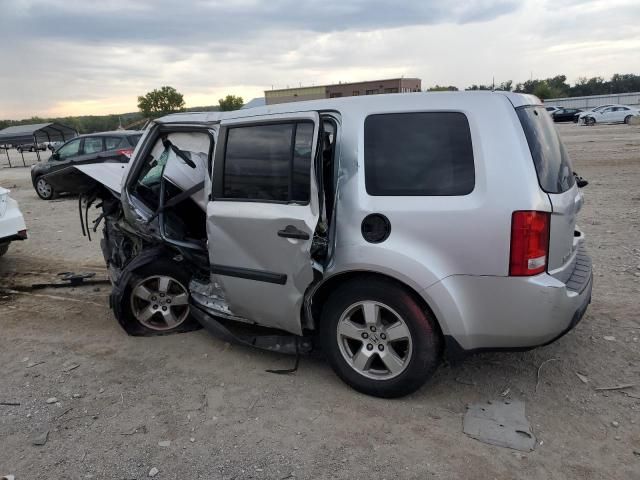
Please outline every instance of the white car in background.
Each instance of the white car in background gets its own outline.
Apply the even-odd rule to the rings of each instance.
[[[634,116],[640,116],[640,111],[636,108],[623,105],[613,105],[586,113],[583,118],[586,125],[593,125],[597,123],[623,123],[628,124]]]
[[[17,202],[9,196],[9,190],[0,187],[0,256],[4,255],[7,251],[10,243],[17,240],[25,240],[27,237],[27,232],[25,222],[22,214],[19,209]]]

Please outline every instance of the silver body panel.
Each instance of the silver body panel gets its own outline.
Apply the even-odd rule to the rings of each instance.
[[[398,280],[419,294],[432,309],[445,335],[451,335],[464,349],[532,346],[554,338],[569,326],[576,310],[588,300],[591,286],[576,293],[565,285],[575,266],[575,255],[585,236],[574,234],[576,217],[583,200],[576,186],[561,195],[549,195],[540,189],[531,155],[515,107],[541,104],[536,97],[499,92],[460,92],[381,95],[275,105],[234,112],[172,114],[157,121],[161,125],[182,124],[212,125],[258,121],[266,117],[329,112],[338,119],[336,197],[335,211],[329,234],[330,258],[320,283],[347,272],[375,272]],[[215,274],[214,279],[224,293],[220,309],[257,323],[301,335],[304,324],[300,314],[303,300],[317,290],[306,241],[277,238],[274,231],[289,223],[313,232],[319,215],[313,194],[310,207],[242,202],[209,202],[206,210],[210,263],[288,273],[285,286]],[[463,112],[467,117],[471,131],[475,165],[475,189],[465,196],[401,197],[367,195],[364,178],[364,119],[369,115],[382,113],[442,111]],[[511,215],[516,209],[552,212],[549,272],[526,278],[509,277]],[[370,213],[383,213],[391,223],[391,236],[381,244],[366,243],[360,231],[363,218]]]

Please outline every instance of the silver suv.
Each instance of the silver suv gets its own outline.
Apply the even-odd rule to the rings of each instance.
[[[225,338],[276,351],[301,354],[319,346],[338,375],[355,390],[386,398],[408,394],[421,386],[444,357],[485,349],[527,349],[554,341],[578,323],[591,300],[592,268],[576,218],[584,200],[569,159],[547,111],[536,97],[499,92],[395,94],[302,102],[222,113],[190,113],[169,115],[149,125],[120,181],[120,164],[77,167],[105,183],[83,196],[86,207],[101,197],[103,210],[93,229],[105,218],[103,249],[113,282],[111,304],[117,318],[129,334],[140,335],[184,331],[201,325]]]

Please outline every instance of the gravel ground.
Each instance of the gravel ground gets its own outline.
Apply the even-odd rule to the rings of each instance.
[[[581,325],[554,344],[528,352],[481,354],[439,369],[434,378],[417,393],[395,401],[362,396],[341,383],[324,362],[314,356],[304,358],[296,375],[272,375],[264,369],[290,367],[293,358],[226,344],[201,331],[155,338],[128,337],[115,321],[107,305],[108,286],[39,291],[35,294],[0,294],[0,402],[20,405],[0,405],[0,475],[12,474],[17,479],[143,479],[155,468],[159,479],[225,479],[344,478],[411,479],[415,478],[514,479],[640,479],[640,322],[638,303],[640,288],[640,126],[579,127],[572,124],[559,127],[578,172],[590,181],[580,222],[594,260],[595,283],[592,304]],[[26,217],[31,239],[13,246],[0,261],[0,285],[5,287],[52,280],[61,271],[93,271],[104,278],[104,264],[96,241],[90,243],[81,236],[75,198],[43,203],[34,193],[27,168],[0,168],[0,186],[11,188]],[[461,432],[466,405],[503,397],[522,400],[538,442],[534,452],[525,454],[475,441]],[[637,384],[625,390],[596,391],[594,387]],[[47,433],[45,445],[33,444]]]

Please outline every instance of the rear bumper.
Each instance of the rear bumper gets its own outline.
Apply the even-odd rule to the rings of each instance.
[[[593,280],[590,261],[586,262],[583,256],[583,262],[576,266],[576,273],[565,283],[545,273],[534,277],[493,277],[451,276],[426,290],[425,295],[441,325],[449,350],[448,355],[453,356],[474,351],[491,350],[524,350],[551,343],[571,330],[583,317],[590,302]]]
[[[0,244],[5,244],[15,240],[23,240],[27,238],[25,221],[16,201],[9,197],[8,196],[7,201],[6,209],[4,213],[0,218]]]

